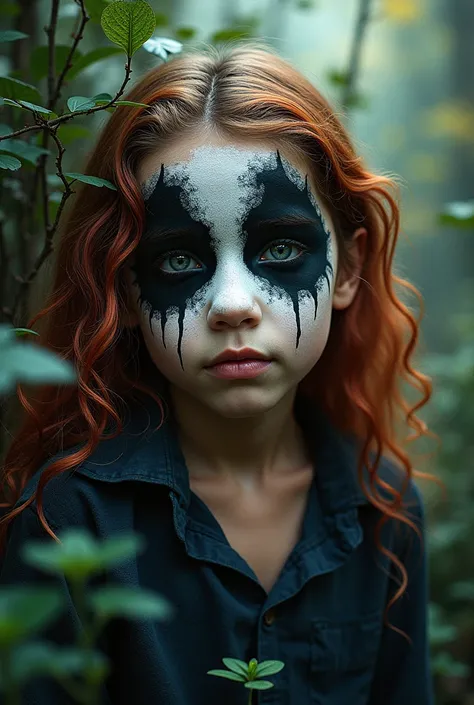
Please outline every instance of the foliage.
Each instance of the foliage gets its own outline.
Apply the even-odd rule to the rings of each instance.
[[[264,661],[259,663],[255,658],[251,659],[248,664],[238,659],[230,658],[223,658],[222,661],[228,670],[220,669],[216,669],[208,671],[208,675],[212,675],[243,683],[245,687],[249,689],[248,705],[252,704],[252,690],[266,690],[272,688],[274,684],[270,681],[261,678],[279,673],[283,669],[285,664],[281,661],[275,660]]]

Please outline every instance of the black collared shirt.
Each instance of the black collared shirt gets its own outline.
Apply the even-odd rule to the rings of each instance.
[[[44,493],[45,517],[56,534],[71,526],[86,527],[99,538],[135,531],[146,537],[146,551],[106,573],[106,582],[150,589],[166,597],[174,605],[176,616],[170,622],[117,619],[106,628],[100,646],[111,659],[112,669],[102,697],[103,705],[244,705],[249,693],[241,684],[207,675],[208,670],[223,668],[222,657],[284,661],[285,669],[270,678],[276,686],[254,695],[254,703],[280,705],[433,705],[426,630],[427,597],[427,560],[416,535],[410,530],[395,531],[391,521],[384,526],[382,543],[402,559],[408,572],[407,592],[388,613],[389,623],[408,634],[412,643],[384,624],[384,609],[398,586],[389,576],[398,573],[374,544],[374,529],[380,514],[367,500],[357,481],[357,443],[335,430],[312,403],[298,395],[294,410],[314,461],[315,473],[308,500],[301,537],[268,595],[250,566],[231,546],[211,511],[190,489],[187,470],[171,413],[158,431],[160,413],[153,403],[131,403],[128,423],[119,437],[101,442],[92,456],[82,465],[49,482]],[[38,521],[35,502],[12,522],[0,579],[0,585],[45,579],[19,560],[19,549],[27,538],[49,539]],[[25,692],[24,705],[65,705],[72,702],[61,686],[41,679],[31,682]],[[45,635],[59,644],[73,644],[79,621],[65,581],[60,581],[69,609]],[[419,491],[412,482],[404,498],[417,525],[424,531],[423,503]],[[401,472],[384,459],[379,474],[392,485],[401,485]],[[33,493],[44,465],[29,482],[18,505]]]

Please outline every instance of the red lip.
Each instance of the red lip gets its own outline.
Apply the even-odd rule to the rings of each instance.
[[[207,367],[211,367],[219,363],[239,360],[250,359],[271,360],[271,358],[258,351],[248,348],[243,348],[238,350],[228,349],[219,354]]]

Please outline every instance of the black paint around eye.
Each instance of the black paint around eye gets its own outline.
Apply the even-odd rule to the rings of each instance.
[[[324,280],[330,285],[329,275],[334,273],[328,258],[330,234],[325,231],[322,220],[317,218],[317,226],[298,226],[298,239],[308,246],[307,254],[298,259],[294,266],[295,276],[290,279],[285,276],[286,269],[279,269],[279,265],[259,267],[257,271],[253,265],[255,249],[260,247],[259,239],[267,237],[258,223],[269,218],[287,217],[291,215],[313,219],[317,214],[309,196],[307,179],[304,190],[300,190],[287,176],[278,152],[277,168],[273,170],[266,170],[257,174],[257,187],[264,184],[264,194],[261,203],[250,211],[241,229],[249,235],[244,248],[244,260],[247,266],[259,276],[265,278],[271,285],[282,288],[288,293],[292,301],[296,319],[297,329],[296,347],[298,347],[301,332],[298,297],[299,291],[308,291],[314,299],[316,319],[318,305],[317,286]]]

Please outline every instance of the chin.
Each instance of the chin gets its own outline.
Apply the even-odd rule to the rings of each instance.
[[[225,418],[246,418],[258,416],[267,412],[273,408],[283,397],[285,393],[278,393],[274,385],[272,389],[246,389],[241,386],[240,388],[230,388],[220,393],[214,393],[210,404],[209,398],[204,401],[207,406],[212,408],[214,412]]]

